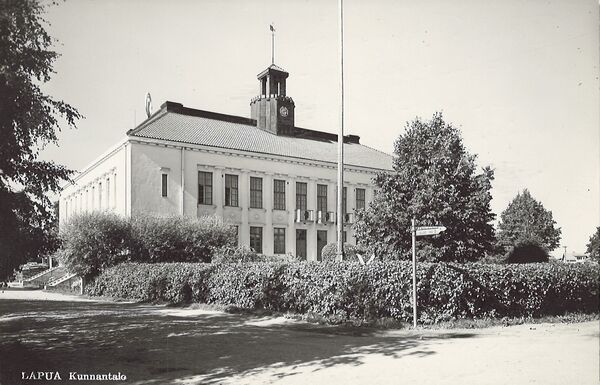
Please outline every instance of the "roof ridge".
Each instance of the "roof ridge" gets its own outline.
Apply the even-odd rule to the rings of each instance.
[[[134,135],[141,130],[152,123],[156,122],[156,121],[165,116],[168,111],[165,109],[161,108],[148,118],[141,123],[136,127],[127,131],[125,135]]]
[[[375,148],[371,147],[367,145],[358,143],[359,145],[363,146],[372,150],[391,157],[394,158],[394,156],[393,154],[389,154],[385,152]]]

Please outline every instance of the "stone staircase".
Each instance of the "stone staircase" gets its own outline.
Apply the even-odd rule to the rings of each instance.
[[[48,284],[49,281],[62,277],[66,274],[66,270],[64,266],[57,266],[44,271],[22,281],[24,287],[43,287]]]

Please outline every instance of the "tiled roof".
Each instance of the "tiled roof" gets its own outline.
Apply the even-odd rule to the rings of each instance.
[[[147,122],[128,133],[129,136],[164,140],[251,152],[330,162],[337,162],[337,142],[328,140],[315,140],[295,137],[276,135],[262,130],[252,125],[244,124],[243,118],[238,118],[240,122],[196,116],[167,111],[163,113],[158,113]],[[344,143],[345,164],[385,170],[391,169],[392,161],[392,156],[363,145],[352,143]]]

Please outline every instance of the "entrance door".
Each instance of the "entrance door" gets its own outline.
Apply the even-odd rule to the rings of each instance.
[[[301,260],[306,260],[307,258],[307,231],[304,229],[296,229],[296,253],[297,257]]]
[[[322,260],[322,250],[325,245],[327,245],[327,231],[325,230],[318,230],[317,233],[317,260],[320,261]]]

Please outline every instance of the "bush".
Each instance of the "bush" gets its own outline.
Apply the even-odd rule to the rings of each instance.
[[[547,252],[543,248],[538,245],[534,243],[524,243],[516,246],[509,252],[507,258],[505,259],[505,263],[529,263],[548,262],[550,257]]]
[[[143,215],[136,216],[132,219],[126,219],[112,213],[93,212],[75,216],[65,225],[60,234],[62,245],[56,255],[66,266],[69,271],[89,279],[95,277],[104,269],[125,261],[132,261],[156,263],[161,262],[210,262],[214,253],[221,248],[231,246],[235,239],[235,229],[216,217],[189,218],[185,217],[166,217],[160,218]]]
[[[61,263],[65,265],[69,271],[88,279],[97,275],[104,269],[130,259],[130,251],[132,243],[130,222],[123,218],[111,213],[96,213],[83,214],[74,216],[60,231],[61,248],[56,254]]]
[[[234,263],[257,262],[291,262],[297,260],[297,258],[291,254],[270,256],[255,253],[251,248],[245,246],[224,246],[216,251],[214,254],[211,262],[216,263]]]
[[[328,262],[324,263],[273,263],[173,264],[125,264],[111,268],[102,273],[89,288],[89,294],[150,301],[213,303],[251,309],[259,308],[300,313],[312,313],[336,320],[392,318],[403,321],[411,321],[411,264],[404,261],[383,262],[376,261],[366,266],[353,263]],[[420,263],[418,270],[418,301],[420,322],[428,323],[465,318],[510,317],[560,315],[569,312],[598,312],[598,265],[578,264],[569,265],[561,264],[498,265],[486,264]]]
[[[137,261],[154,263],[161,262],[210,262],[215,251],[225,246],[233,245],[235,234],[235,228],[225,224],[219,217],[207,216],[199,218],[179,217],[155,217],[144,215],[139,215],[131,219],[132,227],[132,237],[135,242],[134,256]]]
[[[358,261],[357,253],[360,254],[364,259],[365,257],[369,258],[364,248],[360,246],[356,246],[345,242],[343,246],[344,250],[344,261]],[[337,243],[330,243],[323,247],[321,254],[323,261],[337,261]]]

